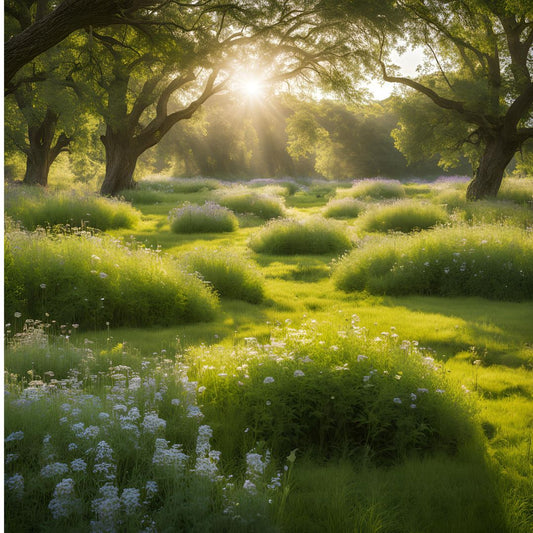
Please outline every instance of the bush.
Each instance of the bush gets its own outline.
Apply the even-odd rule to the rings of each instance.
[[[533,298],[533,241],[531,231],[524,231],[517,228],[487,225],[470,227],[464,225],[450,228],[441,228],[413,235],[393,236],[368,241],[360,248],[354,250],[339,261],[334,272],[335,286],[345,291],[359,291],[366,290],[372,293],[394,295],[417,294],[448,296],[479,296],[493,299],[517,301]]]
[[[343,196],[349,196],[354,198],[379,200],[405,198],[405,191],[403,186],[398,180],[376,179],[365,179],[361,180],[355,181],[350,189],[343,191]]]
[[[217,305],[217,299],[203,282],[196,277],[181,270],[172,259],[147,249],[131,249],[114,240],[81,232],[71,235],[17,232],[6,234],[6,317],[13,317],[15,312],[27,317],[43,319],[46,313],[62,324],[78,323],[87,327],[100,327],[109,322],[116,326],[147,326],[153,324],[165,325],[213,319]]]
[[[226,208],[212,202],[207,202],[202,206],[186,202],[181,207],[173,209],[169,214],[169,218],[171,230],[176,233],[207,233],[211,232],[216,233],[235,231],[238,227],[238,220],[233,212]]]
[[[242,253],[230,250],[220,250],[203,249],[188,253],[183,258],[182,262],[187,271],[197,273],[214,288],[220,296],[246,301],[252,303],[260,303],[264,296],[264,281],[256,265],[242,257]]]
[[[163,202],[167,200],[167,193],[159,191],[152,190],[147,188],[135,188],[137,189],[125,190],[121,191],[121,196],[127,201],[133,204],[146,205],[151,205]]]
[[[214,197],[218,203],[238,213],[256,215],[265,220],[283,216],[285,212],[284,204],[282,199],[276,196],[259,192],[242,187],[233,188],[221,190],[216,192]]]
[[[351,241],[347,234],[344,226],[334,220],[327,220],[321,217],[311,217],[304,219],[282,219],[270,221],[252,236],[249,245],[254,251],[259,253],[292,255],[299,254],[322,254],[340,252],[350,249],[352,245]]]
[[[76,191],[69,192],[61,191],[54,192],[34,187],[19,186],[6,189],[5,202],[6,213],[14,219],[21,222],[26,229],[32,230],[39,226],[42,227],[60,225],[69,225],[73,227],[89,227],[103,230],[134,227],[140,219],[140,213],[129,204],[113,198],[105,198],[88,192],[84,193]]]
[[[439,224],[443,224],[449,218],[443,207],[410,200],[405,200],[386,205],[382,205],[374,208],[368,211],[360,218],[358,226],[361,230],[369,232],[378,232],[397,231],[407,233],[417,230],[428,229]]]
[[[330,199],[325,207],[323,211],[323,216],[329,218],[357,218],[365,209],[365,204],[362,202],[353,198],[338,198],[336,199]]]
[[[237,454],[252,442],[264,440],[275,456],[283,457],[296,448],[305,454],[324,458],[338,456],[364,457],[378,464],[390,464],[413,454],[442,451],[453,455],[461,445],[470,443],[475,432],[467,416],[468,410],[464,400],[451,384],[445,381],[444,374],[432,357],[417,348],[417,342],[400,341],[394,331],[384,332],[377,338],[368,338],[358,323],[349,317],[343,330],[311,320],[297,328],[275,329],[269,342],[262,346],[253,338],[246,339],[245,344],[234,347],[213,346],[190,350],[187,360],[192,378],[198,381],[204,391],[201,398],[206,416],[216,418],[219,422],[213,426],[215,441],[234,448],[222,452]]]

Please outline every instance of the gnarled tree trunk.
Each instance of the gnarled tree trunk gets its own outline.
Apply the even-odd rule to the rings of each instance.
[[[472,201],[487,198],[495,198],[500,188],[504,173],[506,168],[519,148],[520,144],[518,140],[514,138],[507,138],[501,132],[499,135],[493,136],[488,140],[480,160],[479,166],[475,172],[474,177],[468,186],[467,191],[467,199]]]
[[[133,174],[136,166],[137,160],[140,154],[136,149],[134,141],[131,136],[125,133],[117,132],[113,132],[109,126],[105,135],[101,137],[103,143],[105,148],[106,158],[106,174],[100,190],[101,194],[115,196],[122,190],[130,189],[134,188],[136,184],[133,178]]]
[[[42,123],[38,125],[29,126],[28,131],[28,136],[29,144],[25,151],[26,155],[26,171],[23,183],[30,185],[36,185],[47,186],[50,167],[60,153],[69,147],[70,139],[62,132],[54,145],[52,145],[59,116],[49,108],[47,111]]]

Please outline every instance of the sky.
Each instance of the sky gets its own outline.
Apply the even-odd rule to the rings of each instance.
[[[417,67],[423,62],[423,49],[407,50],[404,54],[400,55],[394,51],[391,55],[391,63],[401,67],[397,74],[406,77],[411,77],[413,78],[417,76]],[[367,88],[376,100],[382,100],[390,96],[398,84],[384,82],[380,82],[376,80],[373,80],[367,84]]]

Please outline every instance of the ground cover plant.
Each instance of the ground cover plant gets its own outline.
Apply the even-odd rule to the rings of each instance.
[[[216,202],[230,209],[235,212],[243,214],[252,214],[266,220],[283,216],[285,213],[285,206],[281,197],[247,188],[246,187],[238,186],[218,190],[214,193],[213,197]]]
[[[334,274],[336,286],[346,291],[363,290],[379,294],[422,294],[448,296],[459,295],[481,296],[487,298],[518,301],[533,298],[533,242],[531,230],[522,230],[517,228],[492,225],[446,227],[413,235],[370,240],[340,260]]]
[[[331,198],[323,210],[323,216],[327,218],[357,218],[365,209],[365,204],[362,202],[353,198]]]
[[[39,226],[69,225],[73,227],[88,227],[103,230],[118,228],[133,228],[139,221],[141,214],[128,203],[112,198],[105,198],[87,191],[50,191],[23,186],[8,187],[5,194],[5,213],[19,222],[28,230],[33,230]]]
[[[42,319],[48,314],[62,323],[75,323],[88,327],[99,328],[107,323],[138,325],[165,324],[212,319],[217,307],[217,298],[199,278],[182,270],[176,262],[168,257],[162,257],[158,251],[139,247],[135,249],[109,237],[79,231],[72,234],[36,232],[32,233],[14,229],[6,234],[5,255],[5,280],[6,284],[5,305],[7,315],[20,314],[25,318],[34,317]]]
[[[239,224],[236,216],[230,209],[211,202],[207,202],[203,205],[197,205],[185,202],[182,206],[171,210],[168,216],[170,222],[171,230],[176,233],[209,233],[232,232],[236,230]]]
[[[358,221],[358,228],[363,231],[368,232],[382,232],[395,231],[407,233],[431,228],[438,225],[443,224],[448,220],[448,215],[443,207],[413,200],[404,200],[384,205],[374,206],[362,215]]]
[[[378,178],[374,179],[355,180],[351,188],[340,191],[341,195],[361,199],[380,200],[404,198],[406,194],[403,186],[399,181],[395,180]]]
[[[352,244],[345,227],[341,224],[333,220],[329,220],[316,216],[303,219],[282,219],[270,221],[250,238],[250,246],[255,252],[271,254],[320,254],[342,252],[350,248]]]
[[[259,303],[264,297],[264,280],[258,269],[258,267],[236,250],[218,249],[209,249],[205,248],[186,253],[180,260],[187,271],[199,274],[203,280],[207,281],[220,296],[241,300],[253,303]]]

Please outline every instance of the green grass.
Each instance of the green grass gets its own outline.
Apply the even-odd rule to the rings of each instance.
[[[473,227],[463,226],[442,228],[413,235],[370,240],[340,260],[334,273],[336,286],[346,291],[358,291],[367,290],[372,293],[393,295],[410,294],[419,294],[449,296],[470,295],[502,300],[525,300],[533,298],[533,240],[530,232],[511,227],[482,225]]]
[[[345,251],[353,246],[344,226],[337,222],[318,217],[303,219],[282,219],[271,221],[264,226],[257,232],[252,235],[250,246],[254,251],[259,253],[292,255],[299,254],[325,254]]]
[[[68,397],[73,406],[82,400],[80,419],[87,425],[100,425],[97,414],[123,399],[101,391],[111,384],[109,366],[125,365],[132,369],[119,372],[155,379],[155,388],[141,388],[132,399],[142,414],[154,409],[167,423],[164,439],[185,446],[193,468],[199,426],[169,401],[187,398],[175,371],[188,369],[190,380],[198,376],[197,403],[205,415],[201,422],[213,427],[212,449],[223,452],[216,466],[226,476],[233,475],[234,490],[188,475],[184,483],[153,469],[153,440],[140,439],[138,451],[117,427],[118,417],[105,432],[117,454],[119,496],[124,488],[136,487],[143,493],[145,481],[157,475],[161,498],[141,515],[128,518],[123,509],[120,518],[135,521],[134,530],[147,512],[156,521],[158,529],[243,530],[400,532],[433,531],[529,533],[533,525],[532,427],[533,301],[510,302],[463,295],[463,288],[451,296],[405,295],[391,296],[339,290],[330,276],[332,254],[297,255],[250,253],[246,243],[261,231],[257,215],[240,216],[240,227],[230,234],[171,233],[167,213],[185,201],[203,203],[210,191],[166,192],[160,204],[139,204],[143,217],[135,228],[109,231],[131,243],[132,259],[143,272],[148,267],[135,252],[143,245],[164,251],[140,254],[159,256],[168,273],[189,253],[209,265],[222,250],[251,259],[262,276],[263,298],[256,304],[223,297],[211,321],[199,324],[178,322],[163,326],[124,321],[123,325],[88,322],[77,329],[53,316],[44,317],[46,334],[39,333],[43,327],[7,311],[6,348],[6,435],[22,429],[25,439],[6,443],[6,454],[21,454],[5,467],[8,481],[17,472],[24,475],[26,490],[23,501],[16,500],[9,481],[6,496],[6,523],[51,530],[63,527],[81,531],[95,516],[91,506],[101,484],[91,473],[76,483],[77,497],[84,496],[83,512],[58,524],[48,508],[56,482],[39,478],[49,452],[45,452],[43,436],[50,433],[58,462],[73,460],[66,448],[73,437],[69,426],[59,425],[61,400],[27,401],[42,385],[34,383],[26,394],[20,390],[31,382],[71,379],[78,374],[82,393]],[[441,369],[433,378],[446,383],[443,395],[422,414],[456,440],[436,439],[426,448],[408,430],[409,439],[399,439],[413,419],[388,410],[386,381],[380,381],[372,401],[360,403],[365,397],[364,380],[354,362],[347,370],[331,371],[361,354],[374,353],[380,365],[399,359],[375,337],[388,340],[393,331],[401,339],[417,339],[420,352],[432,356]],[[458,202],[450,224],[461,218],[465,206],[476,209],[475,220],[450,230],[455,237],[451,258],[477,259],[477,248],[470,245],[471,236],[492,246],[495,269],[522,254],[528,265],[530,234],[509,225],[527,226],[526,207],[516,204],[516,214],[505,201],[465,204],[463,184],[442,182],[428,186],[405,186],[406,195],[440,203],[436,196],[450,190]],[[316,192],[303,188],[285,199],[297,221],[318,213],[341,185],[316,183]],[[396,252],[420,267],[423,254],[434,252],[418,240],[419,255],[411,258],[411,240],[430,238],[434,230],[411,237],[365,237],[360,248],[396,245]],[[264,458],[267,447],[272,449],[271,462],[255,496],[242,489],[246,474],[245,456],[254,448]],[[358,411],[374,421],[359,428],[348,447],[327,437],[348,427]],[[233,520],[228,524],[222,511],[226,495],[249,525]],[[28,269],[39,314],[45,301],[36,275]],[[408,366],[397,383],[410,395],[410,380],[417,377]],[[378,434],[381,427],[398,446],[388,452]],[[264,485],[280,471],[281,488],[271,491]],[[331,396],[358,409],[330,409]],[[13,251],[8,243],[5,270],[12,273]],[[282,470],[292,446],[297,462]],[[295,378],[296,363],[312,365]],[[91,404],[86,394],[101,396],[102,405]],[[320,436],[331,417],[340,423]],[[364,349],[352,335],[355,330],[367,341]],[[371,447],[356,440],[367,431]],[[493,270],[495,284],[503,280],[501,271]],[[94,296],[94,279],[84,290]],[[506,215],[494,220],[500,206]],[[280,331],[295,335],[286,341]],[[497,220],[496,227],[481,222]],[[306,353],[314,363],[303,363]],[[455,408],[454,397],[465,410]],[[262,383],[270,375],[275,382]],[[163,400],[151,395],[160,392]]]
[[[85,327],[99,328],[109,322],[115,325],[128,325],[168,324],[212,319],[217,307],[216,298],[200,279],[184,272],[170,257],[161,257],[159,251],[141,248],[132,249],[108,237],[95,236],[85,232],[69,235],[12,231],[6,235],[5,262],[5,278],[6,282],[5,307],[6,317],[20,312],[26,318],[44,319],[47,314],[63,324],[77,323]]]
[[[329,200],[323,211],[323,216],[327,218],[357,218],[365,209],[365,204],[362,202],[353,198],[334,198]]]
[[[448,220],[448,216],[444,208],[434,205],[414,200],[403,200],[390,204],[380,205],[373,207],[364,213],[358,221],[358,228],[363,231],[368,232],[385,232],[394,231],[406,233],[428,229],[443,224]]]
[[[228,208],[237,213],[246,214],[253,214],[265,220],[284,216],[285,212],[285,207],[282,199],[278,196],[270,194],[258,192],[255,190],[240,186],[230,188],[222,189],[215,192],[212,197],[218,203]]]
[[[7,188],[5,195],[5,208],[6,214],[23,224],[26,229],[33,230],[38,227],[52,227],[56,225],[67,225],[74,227],[96,228],[102,230],[107,230],[117,228],[133,228],[139,223],[140,213],[129,204],[119,200],[101,197],[87,191],[49,191],[42,189],[23,186]]]
[[[339,191],[342,196],[362,199],[373,200],[399,199],[404,198],[406,194],[403,186],[398,180],[392,180],[376,178],[377,179],[368,179],[355,181],[350,189]]]
[[[169,214],[169,218],[171,230],[176,233],[215,233],[234,232],[238,227],[238,220],[234,213],[227,208],[211,202],[207,202],[203,205],[195,205],[187,202],[180,207],[173,209]]]
[[[209,283],[220,296],[255,303],[261,302],[264,297],[264,285],[263,278],[256,266],[235,250],[219,249],[209,249],[205,248],[186,253],[182,258],[182,263],[187,271],[201,275],[202,279]]]

